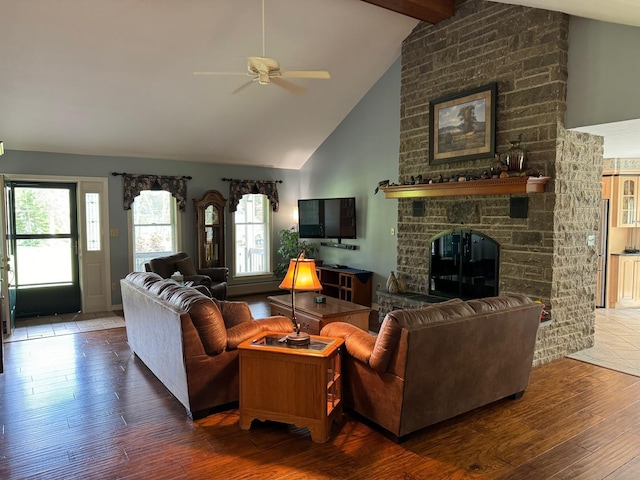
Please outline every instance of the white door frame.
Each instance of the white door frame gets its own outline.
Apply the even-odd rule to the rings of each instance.
[[[108,177],[79,177],[17,174],[4,174],[5,182],[12,181],[56,182],[73,183],[77,184],[78,224],[79,239],[78,246],[81,298],[82,311],[86,313],[100,311],[107,311],[111,309],[111,296],[110,245],[108,231],[108,221],[109,217],[108,204]],[[97,252],[86,252],[86,226],[84,194],[90,192],[100,194],[100,220],[101,250]]]

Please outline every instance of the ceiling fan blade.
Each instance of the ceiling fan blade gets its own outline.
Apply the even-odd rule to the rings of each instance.
[[[330,75],[328,71],[318,71],[320,70],[312,71],[295,70],[293,71],[278,71],[279,76],[283,77],[294,78],[300,78],[323,79],[330,79]]]
[[[198,72],[193,72],[193,75],[202,76],[209,76],[228,75],[232,75],[234,76],[241,75],[245,76],[250,74],[246,72],[208,72],[196,71]]]
[[[255,78],[251,80],[247,82],[246,82],[237,88],[231,93],[234,94],[235,94],[246,88],[246,87],[250,85],[258,79],[256,78]]]
[[[277,77],[271,77],[271,82],[285,89],[294,94],[303,94],[306,90],[305,88],[283,79],[276,76]]]

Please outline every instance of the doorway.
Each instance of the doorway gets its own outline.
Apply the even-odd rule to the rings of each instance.
[[[15,272],[15,317],[22,318],[76,312],[81,311],[81,293],[79,275],[78,236],[76,183],[63,183],[20,181],[9,181],[7,185],[9,192],[9,209],[12,213],[9,217],[9,238],[13,245]]]

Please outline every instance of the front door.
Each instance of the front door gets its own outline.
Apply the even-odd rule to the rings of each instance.
[[[8,183],[10,191],[10,208],[12,212],[9,228],[11,233],[9,237],[13,239],[15,256],[16,317],[20,318],[76,312],[81,311],[81,294],[79,278],[76,184],[63,183],[14,181]]]

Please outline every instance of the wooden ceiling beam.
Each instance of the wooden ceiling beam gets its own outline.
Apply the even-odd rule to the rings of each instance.
[[[455,12],[455,0],[361,0],[368,3],[382,7],[432,24],[436,24],[443,20],[452,17]]]

